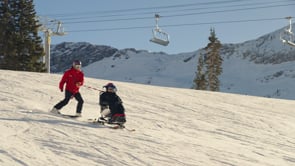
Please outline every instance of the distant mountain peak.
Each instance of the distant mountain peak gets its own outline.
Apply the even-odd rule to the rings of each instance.
[[[88,77],[146,84],[162,86],[185,88],[191,88],[193,83],[200,53],[205,54],[204,48],[192,52],[169,55],[163,52],[150,52],[146,50],[138,50],[134,48],[117,49],[111,46],[99,45],[95,45],[85,42],[80,42],[76,43],[70,42],[65,42],[52,47],[51,57],[51,68],[52,72],[62,72],[71,66],[72,60],[79,59],[83,62],[83,70]],[[255,39],[235,44],[223,44],[220,51],[223,58],[223,72],[220,77],[221,83],[221,91],[225,92],[279,98],[295,99],[295,89],[291,86],[295,81],[295,47],[283,44],[280,40],[280,34],[284,28],[278,30],[259,37]]]

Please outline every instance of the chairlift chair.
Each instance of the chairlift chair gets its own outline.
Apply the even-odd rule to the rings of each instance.
[[[154,38],[150,39],[150,41],[161,45],[166,46],[169,44],[169,36],[168,34],[157,29],[153,29],[152,31],[153,33],[153,37]]]
[[[287,17],[285,18],[289,20],[289,27],[282,32],[280,34],[280,40],[284,43],[291,45],[289,46],[294,46],[295,48],[295,42],[294,44],[295,40],[294,42],[295,38],[294,33],[292,31],[292,23],[291,21],[292,17]]]
[[[169,35],[165,32],[164,32],[160,29],[158,25],[158,21],[160,16],[157,14],[155,14],[156,26],[152,31],[153,35],[153,38],[149,40],[151,41],[149,42],[153,42],[161,45],[166,46],[169,44]]]
[[[62,26],[62,22],[60,21],[58,21],[57,24],[57,28],[55,32],[54,31],[54,35],[62,36],[67,34],[65,33],[64,30]]]
[[[63,22],[59,21],[57,23],[57,28],[55,34],[59,36],[62,36],[66,34],[64,31],[63,26],[62,28],[62,23]]]

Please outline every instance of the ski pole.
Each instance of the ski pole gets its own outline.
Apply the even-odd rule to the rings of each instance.
[[[90,86],[85,85],[83,86],[89,89],[96,90],[100,92],[104,92],[104,91]]]

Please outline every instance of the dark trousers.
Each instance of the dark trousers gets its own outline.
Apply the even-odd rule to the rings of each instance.
[[[125,110],[124,112],[124,108],[122,104],[120,103],[121,104],[114,103],[116,104],[110,104],[109,107],[110,110],[112,115],[117,114],[124,114]]]
[[[63,107],[68,104],[69,100],[73,97],[78,101],[76,111],[76,113],[80,113],[82,112],[82,108],[84,101],[80,93],[79,92],[74,95],[70,92],[66,90],[65,92],[65,96],[64,100],[61,101],[54,106],[55,108],[59,110]]]

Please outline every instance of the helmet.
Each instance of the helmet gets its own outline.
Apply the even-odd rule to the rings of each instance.
[[[76,69],[80,69],[82,65],[82,62],[78,60],[74,60],[73,63],[73,65],[72,66]]]
[[[103,87],[107,89],[105,90],[109,90],[110,89],[114,91],[115,93],[117,91],[116,87],[113,83],[109,83],[104,86]]]
[[[79,60],[74,60],[73,62],[73,66],[76,65],[82,65],[82,62]]]

